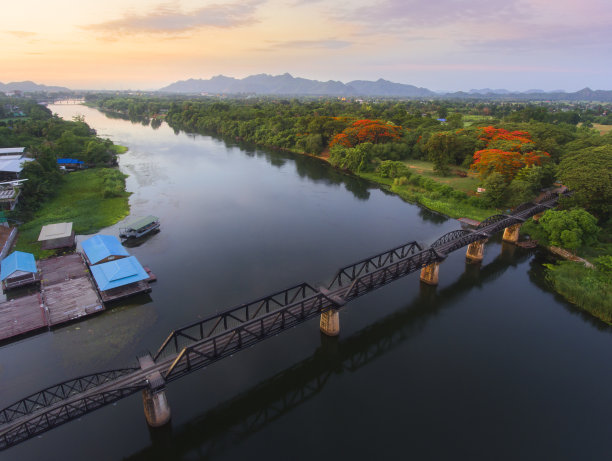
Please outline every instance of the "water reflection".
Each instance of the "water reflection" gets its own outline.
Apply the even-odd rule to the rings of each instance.
[[[212,458],[238,445],[244,440],[311,399],[321,392],[334,375],[355,372],[420,334],[429,320],[435,317],[444,309],[456,305],[450,301],[475,288],[497,278],[509,268],[521,263],[530,257],[529,252],[522,252],[512,262],[501,255],[484,267],[466,264],[466,270],[453,284],[441,290],[425,284],[420,284],[419,297],[403,309],[390,315],[345,339],[330,338],[321,334],[321,346],[308,358],[264,381],[232,399],[208,411],[199,417],[174,429],[167,427],[162,430],[151,430],[151,445],[126,459],[133,460],[170,459],[186,459],[196,451],[202,458]]]

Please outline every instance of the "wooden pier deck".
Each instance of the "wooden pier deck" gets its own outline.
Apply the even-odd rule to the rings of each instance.
[[[91,280],[88,270],[80,254],[69,254],[40,261],[42,276],[42,295],[44,304],[48,314],[50,326],[56,325],[104,310],[104,307]]]
[[[0,341],[16,336],[48,327],[48,323],[42,303],[40,293],[34,293],[34,294],[14,299],[0,304]]]

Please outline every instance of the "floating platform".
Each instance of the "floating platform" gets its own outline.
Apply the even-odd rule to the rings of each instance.
[[[80,254],[71,254],[42,260],[38,262],[41,273],[41,292],[18,298],[0,304],[0,341],[5,339],[72,321],[104,310],[104,306],[95,288],[89,272]]]
[[[36,331],[48,327],[48,323],[42,301],[40,293],[30,295],[14,299],[0,304],[0,341],[27,333]]]
[[[48,314],[49,326],[53,326],[104,310],[104,307],[95,289],[84,261],[78,253],[46,259],[39,262],[42,275],[42,292],[43,302]]]
[[[157,281],[157,279],[156,275],[152,273],[151,269],[145,266],[143,268],[149,276],[150,277],[146,280],[149,284],[150,283]]]

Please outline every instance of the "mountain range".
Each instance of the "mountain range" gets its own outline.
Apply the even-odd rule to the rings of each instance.
[[[5,84],[0,81],[0,92],[11,92],[15,91],[28,92],[68,92],[72,91],[69,88],[57,86],[49,86],[35,83],[31,81],[24,81],[22,82],[13,82]]]
[[[294,77],[287,73],[280,75],[257,74],[241,79],[220,75],[207,79],[193,79],[178,81],[160,89],[163,93],[202,94],[246,94],[299,96],[326,96],[432,98],[446,98],[469,99],[483,98],[503,100],[580,101],[591,101],[612,102],[612,91],[584,89],[573,93],[557,90],[550,92],[534,89],[523,92],[514,92],[504,89],[473,89],[468,92],[457,92],[437,93],[428,89],[411,85],[391,82],[381,78],[376,81],[355,80],[345,84],[339,81],[320,81]]]
[[[612,102],[612,90],[593,90],[587,88],[571,93],[562,90],[546,91],[535,89],[522,92],[514,92],[504,89],[496,89],[486,88],[455,92],[435,92],[428,89],[407,84],[395,83],[381,78],[375,81],[356,80],[346,83],[330,80],[325,82],[296,77],[287,73],[280,75],[257,74],[241,79],[220,75],[207,79],[193,79],[177,81],[159,90],[159,92],[173,94],[225,94],[248,95],[309,96],[367,97],[422,98],[484,99],[518,101],[585,101]],[[6,83],[0,83],[0,92],[20,91],[25,92],[71,92],[69,88],[57,86],[49,86],[35,83],[31,81]]]
[[[219,75],[207,80],[203,79],[191,79],[172,83],[158,91],[169,93],[247,94],[280,95],[331,96],[374,96],[417,97],[432,97],[437,94],[427,89],[405,84],[395,83],[386,80],[368,81],[357,80],[345,84],[339,81],[320,81],[294,77],[287,73],[276,76],[265,74],[259,74],[240,79]]]

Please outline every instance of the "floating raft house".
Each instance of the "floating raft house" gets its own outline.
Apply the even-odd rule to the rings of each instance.
[[[133,255],[125,258],[90,266],[90,269],[98,288],[103,301],[107,302],[121,299],[135,294],[149,292],[151,290],[146,280],[149,279],[149,275],[137,259]]]
[[[40,280],[34,256],[32,254],[19,251],[15,251],[1,261],[0,279],[4,290],[36,283]]]
[[[73,229],[73,222],[68,223],[57,223],[43,226],[39,236],[38,241],[42,242],[41,246],[43,250],[57,249],[62,248],[72,248],[75,244],[75,235]]]
[[[81,243],[85,257],[89,265],[91,266],[125,258],[130,256],[127,250],[122,245],[120,241],[117,237],[108,235],[96,235],[86,240]]]

